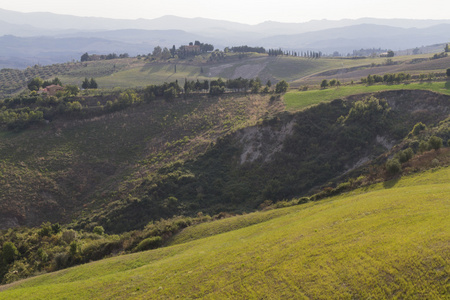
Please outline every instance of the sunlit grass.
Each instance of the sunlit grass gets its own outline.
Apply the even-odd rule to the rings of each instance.
[[[284,100],[286,105],[286,109],[290,111],[296,111],[315,104],[358,94],[371,93],[388,90],[400,90],[404,89],[413,90],[428,90],[445,94],[450,95],[450,88],[446,87],[447,82],[424,82],[422,83],[416,83],[393,85],[372,85],[368,86],[359,84],[329,88],[325,89],[304,91],[290,91],[284,95]]]
[[[399,180],[385,188],[381,185],[371,189],[358,191],[351,195],[343,195],[310,204],[283,209],[279,215],[266,218],[256,214],[210,223],[212,225],[233,226],[233,222],[242,223],[244,218],[260,218],[261,222],[255,222],[239,229],[178,245],[126,256],[117,257],[45,275],[20,282],[0,294],[1,299],[14,299],[63,298],[70,299],[93,298],[199,298],[213,299],[236,298],[266,298],[270,299],[289,298],[337,299],[356,298],[404,298],[430,299],[445,298],[448,292],[448,275],[450,271],[450,220],[447,215],[450,210],[450,168],[443,168]],[[276,212],[262,212],[267,216]]]

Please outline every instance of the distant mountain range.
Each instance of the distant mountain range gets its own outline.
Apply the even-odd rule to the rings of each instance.
[[[85,52],[101,54],[126,52],[132,55],[150,53],[156,45],[164,47],[179,46],[197,40],[212,44],[217,48],[222,49],[227,46],[248,45],[299,51],[311,50],[329,53],[336,51],[345,54],[361,48],[377,48],[397,50],[450,42],[450,20],[424,20],[363,18],[355,20],[348,19],[336,21],[323,20],[300,23],[284,23],[268,21],[257,25],[250,25],[232,22],[202,18],[185,18],[169,16],[149,20],[145,19],[127,20],[61,15],[50,13],[23,13],[0,9],[0,68],[9,67],[24,68],[31,64],[46,64],[77,60]]]

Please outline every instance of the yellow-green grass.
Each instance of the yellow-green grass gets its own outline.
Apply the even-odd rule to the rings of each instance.
[[[377,299],[392,298],[415,299],[447,299],[450,292],[449,276],[450,270],[450,168],[447,167],[406,178],[390,184],[391,188],[378,185],[366,191],[362,190],[313,203],[283,209],[279,216],[247,227],[173,246],[136,254],[112,258],[33,278],[4,287],[0,299],[121,299],[125,298],[144,299],[204,298],[209,299],[307,299]],[[247,218],[253,218],[257,214],[248,214]],[[274,213],[270,211],[261,214]]]
[[[394,85],[372,85],[368,86],[359,84],[329,88],[325,89],[304,91],[290,91],[284,95],[284,100],[287,110],[292,111],[300,110],[315,104],[349,96],[358,94],[371,93],[388,90],[400,90],[404,89],[411,90],[428,90],[445,94],[450,95],[450,89],[447,82],[425,82],[421,83],[414,83]]]

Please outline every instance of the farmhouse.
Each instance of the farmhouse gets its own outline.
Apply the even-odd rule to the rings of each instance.
[[[45,87],[47,88],[40,89],[38,93],[41,94],[45,93],[46,94],[50,96],[55,96],[58,91],[62,91],[65,89],[59,85],[51,85],[49,86]]]

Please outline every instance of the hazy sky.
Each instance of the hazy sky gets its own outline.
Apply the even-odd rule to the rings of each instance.
[[[267,0],[250,1],[242,0],[107,0],[0,0],[0,8],[24,12],[50,12],[62,14],[128,19],[135,19],[140,18],[151,19],[167,15],[174,15],[182,17],[201,17],[239,22],[249,24],[256,24],[268,20],[284,22],[303,22],[322,19],[337,20],[347,18],[354,19],[364,17],[392,18],[431,19],[450,19],[450,0],[358,0]]]

